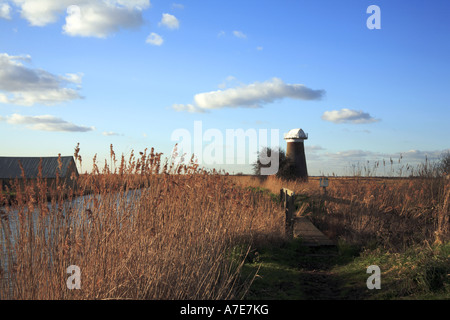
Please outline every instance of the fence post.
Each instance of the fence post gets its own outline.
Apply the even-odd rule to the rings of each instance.
[[[295,197],[295,193],[290,190],[284,188],[280,190],[280,199],[283,206],[285,210],[285,233],[288,239],[292,239],[293,237],[293,224],[294,220],[293,219],[295,208],[295,202],[294,204]]]

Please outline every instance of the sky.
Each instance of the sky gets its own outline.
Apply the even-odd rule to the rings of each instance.
[[[449,79],[450,69],[450,2],[445,0],[427,1],[344,0],[219,1],[93,0],[0,0],[0,156],[43,156],[72,155],[78,142],[83,160],[83,171],[91,170],[93,157],[108,160],[111,143],[116,154],[125,156],[152,148],[169,158],[177,142],[181,153],[196,152],[201,165],[234,173],[251,173],[257,150],[266,146],[285,148],[284,134],[295,128],[302,128],[308,135],[305,145],[309,175],[348,174],[354,164],[402,158],[402,163],[415,164],[434,159],[449,151],[450,119]],[[249,134],[242,151],[236,140],[227,139],[227,131]]]

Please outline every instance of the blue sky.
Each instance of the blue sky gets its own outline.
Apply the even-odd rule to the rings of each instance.
[[[225,135],[226,129],[263,130],[279,129],[279,144],[284,147],[283,134],[294,128],[301,128],[310,135],[305,144],[310,175],[333,173],[344,174],[351,163],[404,157],[404,162],[412,164],[435,158],[450,148],[450,101],[449,97],[450,51],[450,3],[446,1],[370,1],[358,0],[334,1],[221,1],[93,0],[0,0],[0,147],[0,156],[38,156],[71,155],[79,141],[83,158],[83,170],[88,169],[94,155],[109,159],[109,147],[112,143],[117,154],[129,155],[132,149],[137,153],[151,147],[169,156],[175,143],[170,137],[179,128],[194,133],[194,121],[201,121],[204,130],[215,129]],[[381,29],[368,29],[366,22],[372,13],[365,12],[371,4],[380,7]],[[230,172],[251,172],[252,155],[247,158],[247,165],[215,165]]]

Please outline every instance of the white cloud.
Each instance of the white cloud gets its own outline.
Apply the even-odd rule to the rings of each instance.
[[[238,38],[242,38],[243,39],[248,37],[241,31],[233,31],[233,35]]]
[[[47,131],[72,132],[86,132],[95,130],[95,128],[93,127],[80,126],[66,121],[60,118],[49,115],[35,116],[25,116],[18,114],[13,114],[12,116],[1,119],[0,120],[6,120],[9,124],[24,125],[28,128],[34,130]]]
[[[64,33],[71,36],[98,37],[103,38],[123,28],[127,29],[139,27],[143,24],[142,11],[150,7],[150,0],[57,0],[13,0],[16,5],[20,7],[21,16],[28,21],[33,26],[44,26],[48,24],[57,22],[62,15],[67,12],[66,23],[63,27]]]
[[[285,84],[281,79],[273,78],[272,80],[261,83],[257,82],[247,85],[240,86],[240,87],[203,93],[198,94],[194,96],[194,103],[185,105],[180,104],[172,105],[173,109],[180,111],[199,112],[214,109],[219,109],[227,107],[236,108],[236,107],[259,108],[264,104],[271,103],[276,100],[288,98],[303,100],[318,100],[322,98],[325,93],[323,90],[313,90],[301,84]]]
[[[6,103],[4,104],[8,103],[9,99],[8,98],[5,94],[0,93],[0,103]]]
[[[202,113],[206,112],[205,110],[196,106],[192,104],[186,104],[188,105],[180,104],[176,104],[172,105],[172,108],[177,111],[185,111],[193,113]]]
[[[328,121],[335,123],[347,123],[358,124],[371,123],[381,121],[378,119],[376,119],[369,114],[362,111],[358,111],[344,108],[344,109],[339,110],[327,111],[323,113],[322,118],[323,120]]]
[[[69,73],[67,73],[65,77],[61,77],[67,81],[76,84],[80,84],[82,83],[82,79],[83,75],[82,73],[75,74]]]
[[[166,13],[162,13],[162,18],[159,24],[160,26],[162,25],[170,29],[178,29],[179,27],[179,23],[178,19],[174,16],[170,14]]]
[[[94,2],[93,4],[85,5],[81,7],[74,6],[70,6],[67,10],[66,24],[63,27],[64,33],[73,36],[92,37],[105,38],[109,35],[118,31],[123,28],[126,29],[130,29],[137,28],[143,24],[143,18],[140,10],[132,10],[126,7],[108,6]]]
[[[56,75],[41,69],[35,69],[25,66],[23,63],[31,62],[31,56],[11,56],[5,53],[0,53],[0,103],[9,103],[18,105],[31,106],[35,104],[41,104],[50,105],[81,98],[78,92],[81,83],[82,73],[74,74],[70,73],[63,76]],[[76,89],[71,87],[76,85]]]
[[[152,44],[150,45],[160,46],[162,45],[164,41],[162,37],[161,36],[157,34],[152,32],[148,37],[147,36],[146,43]]]
[[[32,0],[15,0],[13,1],[20,9],[21,17],[25,19],[33,26],[44,26],[48,24],[56,22],[61,14],[65,11],[67,7],[73,4],[78,4],[81,2],[86,2],[88,1],[66,0],[61,0],[57,1],[51,0],[42,0],[38,1]]]
[[[7,3],[0,3],[0,18],[6,19],[10,20],[11,18],[11,6]]]
[[[147,9],[151,7],[151,4],[149,0],[104,0],[104,2],[109,3],[113,5],[116,4],[120,6],[123,6],[131,10],[138,10],[142,11]],[[91,1],[93,0],[88,0]]]
[[[75,90],[66,88],[62,88],[60,89],[47,90],[44,92],[40,92],[36,91],[32,92],[24,92],[15,94],[12,98],[7,98],[5,102],[7,103],[19,105],[24,106],[31,106],[37,104],[51,105],[80,98],[78,94]]]

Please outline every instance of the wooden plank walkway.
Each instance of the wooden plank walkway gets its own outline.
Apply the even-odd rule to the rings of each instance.
[[[302,244],[306,246],[332,246],[336,245],[332,241],[313,225],[313,224],[307,217],[297,216],[295,209],[295,193],[289,189],[283,188],[280,191],[280,204],[285,208],[286,222],[286,235],[290,238],[302,238]]]
[[[312,222],[306,217],[295,217],[293,227],[293,237],[296,238],[300,237],[302,240],[302,244],[306,246],[334,246],[335,244],[326,236],[318,229],[314,226]]]

